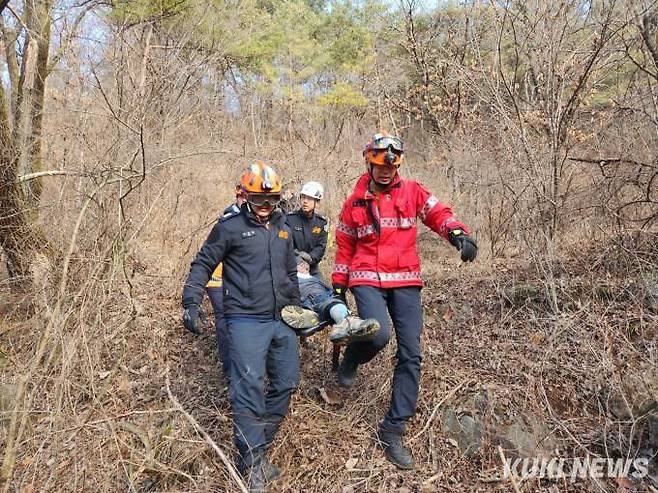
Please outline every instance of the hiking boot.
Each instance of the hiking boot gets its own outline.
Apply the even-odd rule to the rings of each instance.
[[[249,493],[266,493],[268,480],[265,466],[266,458],[252,465],[244,475],[247,485]]]
[[[347,388],[351,388],[354,384],[357,374],[358,364],[349,359],[344,357],[338,369],[338,380],[341,387]]]
[[[328,338],[335,344],[339,344],[344,345],[353,342],[371,340],[380,328],[380,324],[377,320],[372,318],[364,320],[357,317],[347,316],[340,322],[334,326]]]
[[[273,481],[280,476],[280,471],[278,467],[265,458],[262,458],[262,466],[266,481],[269,482]]]
[[[314,311],[302,308],[301,306],[289,305],[283,308],[281,312],[281,316],[284,322],[293,329],[304,329],[313,327],[320,324],[320,320],[318,316]]]
[[[379,441],[379,445],[384,451],[387,460],[396,466],[401,469],[410,469],[414,466],[414,461],[409,451],[402,442],[402,438],[401,434],[390,431],[380,428],[377,435]]]

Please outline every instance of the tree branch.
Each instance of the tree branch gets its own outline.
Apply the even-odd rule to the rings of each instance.
[[[43,171],[31,173],[20,176],[16,178],[16,183],[23,183],[27,182],[46,176],[56,176],[60,175],[73,176],[82,176],[80,173],[70,172],[62,170],[50,170],[46,171]]]
[[[166,379],[165,383],[168,396],[174,407],[183,414],[183,415],[193,427],[204,439],[218,455],[228,470],[231,477],[235,481],[241,492],[247,493],[247,489],[225,452],[214,442],[210,436],[196,420],[193,416],[186,411],[172,393],[170,388],[169,371],[168,368],[166,375]]]
[[[649,164],[630,159],[618,158],[589,158],[571,157],[567,157],[568,160],[576,162],[580,162],[587,163],[596,164],[604,166],[608,164],[619,163],[627,163],[632,165],[645,167],[652,168],[656,168],[656,166]]]
[[[78,14],[75,19],[71,28],[64,39],[61,43],[57,51],[53,56],[51,61],[48,66],[47,73],[50,73],[59,62],[70,45],[80,24],[81,24],[87,13],[97,6],[97,3],[93,2],[88,2],[85,6]]]

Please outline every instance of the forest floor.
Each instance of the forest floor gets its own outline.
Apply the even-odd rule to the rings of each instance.
[[[658,377],[657,358],[658,318],[657,270],[658,250],[652,245],[638,262],[628,263],[625,248],[613,245],[594,251],[576,246],[559,260],[543,263],[550,277],[518,258],[464,267],[427,246],[423,248],[425,287],[423,291],[424,320],[422,376],[418,412],[409,424],[406,438],[417,463],[412,471],[400,471],[387,462],[372,436],[388,405],[395,352],[394,341],[368,365],[362,366],[354,389],[340,389],[331,368],[331,346],[324,333],[312,336],[313,349],[302,348],[302,380],[285,421],[269,455],[283,473],[272,486],[272,492],[410,492],[581,491],[625,493],[658,491],[656,453],[658,449]],[[34,394],[33,416],[24,431],[11,491],[240,492],[222,459],[178,408],[179,403],[229,458],[234,453],[227,385],[218,370],[214,330],[196,338],[181,328],[179,300],[153,288],[148,269],[134,277],[133,289],[137,314],[121,325],[104,327],[103,332],[90,334],[85,346],[102,346],[99,360],[80,354],[79,369],[64,375],[48,374],[42,394]],[[645,457],[650,461],[647,477],[613,478],[555,479],[505,478],[501,454],[506,458]],[[30,323],[11,319],[5,310],[3,333],[3,386],[5,394],[15,387],[10,364],[31,348],[26,339],[8,339]],[[46,397],[58,378],[68,378],[67,391]]]

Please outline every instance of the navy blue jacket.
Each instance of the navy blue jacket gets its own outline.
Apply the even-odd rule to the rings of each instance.
[[[295,256],[291,230],[285,222],[285,217],[281,212],[275,211],[270,220],[270,229],[258,222],[253,214],[244,203],[239,214],[224,216],[212,229],[206,241],[192,263],[190,271],[183,290],[183,307],[200,304],[205,292],[205,286],[216,266],[223,261],[223,280],[224,312],[226,316],[236,315],[280,319],[280,310],[287,305],[300,305],[300,301]]]
[[[220,218],[230,215],[236,214],[240,212],[240,209],[236,203],[233,203],[224,209],[224,210],[221,217],[220,215]]]
[[[286,220],[292,231],[295,250],[307,252],[311,257],[312,261],[310,265],[310,274],[315,275],[319,273],[319,264],[323,257],[326,249],[327,243],[328,231],[327,220],[322,216],[315,213],[309,219],[306,214],[300,209],[287,215]]]

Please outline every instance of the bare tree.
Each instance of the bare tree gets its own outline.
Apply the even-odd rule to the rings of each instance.
[[[37,252],[45,253],[47,258],[52,252],[51,247],[35,222],[36,214],[42,187],[41,180],[49,172],[43,172],[42,150],[43,115],[45,102],[46,80],[68,46],[84,17],[95,5],[92,1],[83,6],[74,17],[70,28],[63,36],[57,52],[50,58],[51,29],[53,4],[51,0],[25,0],[20,14],[10,7],[13,20],[10,24],[0,17],[0,34],[4,51],[9,83],[7,91],[4,82],[0,82],[0,131],[2,135],[2,151],[0,155],[0,244],[7,255],[8,270],[12,277],[23,277],[28,274],[30,262]]]

